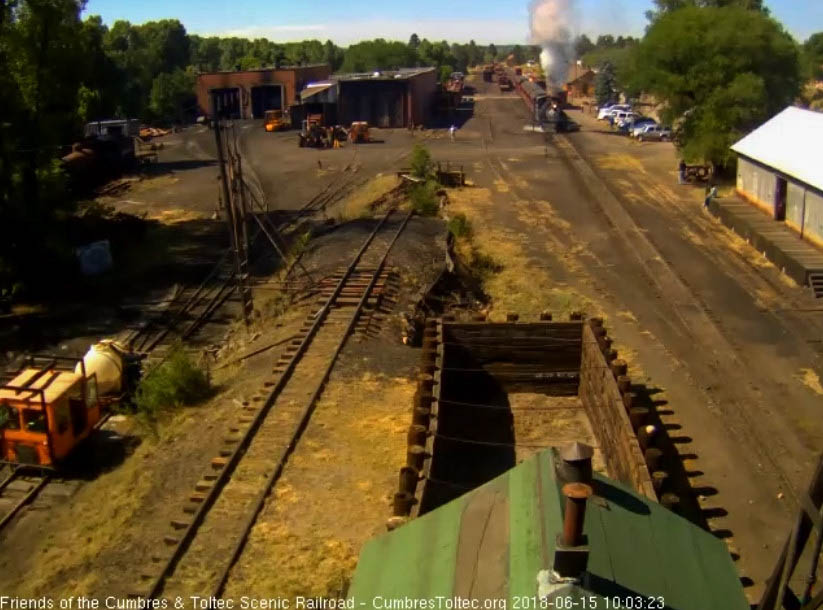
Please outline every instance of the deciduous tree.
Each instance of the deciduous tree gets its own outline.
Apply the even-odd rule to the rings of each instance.
[[[802,49],[803,67],[804,77],[813,80],[823,80],[823,32],[818,32],[809,37],[803,45]]]
[[[161,120],[168,121],[182,122],[185,110],[193,106],[194,90],[196,78],[192,71],[178,69],[172,72],[162,72],[154,79],[150,95],[150,101],[149,106],[152,112]]]
[[[616,80],[614,68],[611,63],[606,62],[600,68],[595,80],[595,96],[597,105],[600,106],[615,99],[617,94],[616,85]]]
[[[591,40],[586,34],[581,34],[575,42],[575,54],[578,59],[581,58],[589,52],[595,49],[595,45]]]
[[[646,12],[646,17],[652,22],[667,14],[680,9],[689,7],[704,8],[738,8],[757,11],[765,14],[769,14],[768,8],[764,6],[763,0],[653,0],[657,10],[650,10]]]
[[[761,12],[735,8],[704,8],[688,7],[662,16],[652,25],[634,55],[632,85],[654,95],[667,106],[663,118],[675,122],[684,154],[688,159],[705,160],[723,166],[731,160],[730,145],[737,139],[791,103],[798,93],[800,81],[797,45],[779,24]]]

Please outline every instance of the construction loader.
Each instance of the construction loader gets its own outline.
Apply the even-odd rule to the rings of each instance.
[[[266,132],[275,132],[281,130],[287,129],[289,126],[287,119],[282,110],[267,110],[264,115],[264,128]]]

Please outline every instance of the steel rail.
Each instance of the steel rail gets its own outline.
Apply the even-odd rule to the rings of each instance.
[[[19,468],[14,466],[11,467],[11,472],[0,484],[0,493],[12,482],[17,478]]]
[[[4,528],[17,514],[22,508],[33,500],[51,479],[52,475],[46,474],[36,483],[34,487],[25,494],[0,520],[0,530]],[[16,478],[19,468],[9,477],[3,481],[4,487],[8,485],[11,481],[8,479]]]
[[[282,474],[284,468],[306,428],[339,356],[349,338],[355,330],[360,315],[385,267],[385,263],[391,250],[413,214],[413,209],[406,216],[386,249],[358,303],[344,332],[303,413],[296,429],[275,468],[266,481],[248,515],[241,534],[229,559],[222,570],[218,583],[212,593],[212,598],[219,598],[222,594],[231,570],[241,555],[252,529],[272,490]]]
[[[172,314],[171,320],[165,323],[156,336],[141,343],[138,351],[148,353],[154,350],[179,323],[183,316],[190,311],[204,290],[211,290],[206,287],[226,264],[229,254],[228,249],[215,264],[212,269],[188,298],[183,305]],[[293,228],[304,217],[314,213],[325,206],[331,198],[338,194],[342,190],[352,185],[357,179],[344,180],[345,176],[341,174],[338,179],[331,182],[298,210],[296,216],[280,224],[275,229],[280,233]],[[232,269],[228,277],[220,284],[217,292],[204,307],[202,312],[190,325],[184,338],[190,336],[228,297],[222,293],[231,283],[235,277]],[[152,325],[148,324],[137,332],[128,340],[133,344],[145,334],[152,330]],[[254,247],[263,231],[259,226],[251,239],[250,247]],[[171,306],[183,296],[183,291],[170,302]]]
[[[248,447],[282,391],[285,387],[294,370],[309,346],[363,255],[388,219],[394,213],[393,209],[387,212],[366,240],[354,257],[331,294],[315,317],[314,321],[265,401],[246,430],[229,457],[187,525],[178,538],[170,543],[174,547],[169,557],[163,561],[157,576],[152,579],[145,594],[134,594],[130,597],[154,599],[162,592],[166,581],[188,549],[205,517],[229,480]]]

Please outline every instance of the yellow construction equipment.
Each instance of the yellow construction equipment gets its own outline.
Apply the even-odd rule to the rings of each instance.
[[[282,110],[267,110],[264,115],[264,127],[267,132],[273,132],[289,128],[289,125]]]

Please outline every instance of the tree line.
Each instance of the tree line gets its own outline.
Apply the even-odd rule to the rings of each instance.
[[[643,93],[650,94],[663,106],[662,119],[674,127],[681,154],[687,161],[712,163],[720,169],[731,168],[734,157],[729,147],[738,139],[796,101],[823,111],[823,93],[815,86],[806,84],[823,78],[823,33],[814,34],[801,45],[771,16],[761,0],[655,0],[655,9],[647,13],[649,25],[643,39],[606,40],[597,39],[599,44],[583,45],[585,62],[599,70],[594,86],[598,104],[621,97],[637,101]]]

